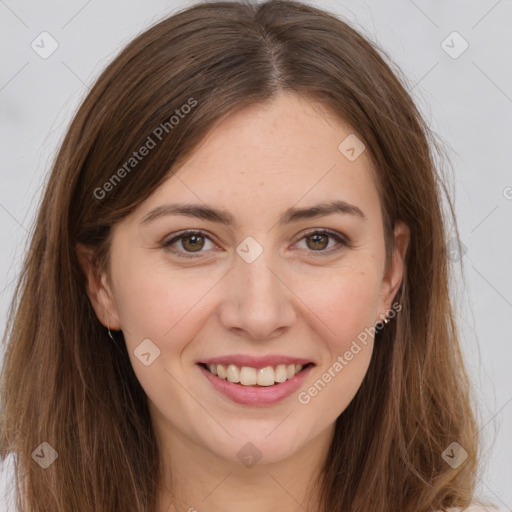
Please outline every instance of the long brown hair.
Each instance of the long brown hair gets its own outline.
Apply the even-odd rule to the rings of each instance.
[[[1,457],[14,453],[19,507],[22,512],[154,512],[162,465],[147,406],[147,398],[132,369],[121,331],[110,343],[90,303],[75,249],[77,242],[94,248],[99,270],[108,269],[111,228],[157,189],[224,117],[251,104],[266,102],[284,90],[321,103],[354,128],[369,150],[380,192],[388,257],[393,247],[393,221],[401,218],[412,230],[402,284],[395,298],[403,309],[378,336],[369,370],[355,398],[336,421],[335,435],[319,481],[323,510],[344,511],[421,512],[468,505],[474,498],[479,442],[470,384],[459,345],[458,332],[449,292],[449,269],[445,225],[449,214],[456,229],[453,210],[436,157],[441,148],[412,101],[400,71],[377,45],[331,13],[296,1],[271,0],[267,2],[203,2],[162,20],[130,42],[100,75],[72,121],[47,181],[9,313],[1,385],[2,421],[0,435]],[[32,455],[44,441],[56,450],[58,459],[44,470]],[[455,441],[469,454],[466,460],[454,469],[442,454]],[[155,143],[143,158],[132,161],[134,151],[149,143],[149,137]],[[446,212],[442,205],[443,191],[448,199]]]

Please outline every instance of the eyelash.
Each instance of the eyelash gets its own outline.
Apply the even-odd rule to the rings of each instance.
[[[170,247],[176,242],[190,235],[200,235],[213,242],[213,240],[204,232],[200,230],[185,230],[167,241],[162,242],[161,246],[170,252],[184,258],[197,258],[201,257],[201,252],[195,253],[183,253],[183,252],[170,249]],[[350,242],[339,234],[329,230],[314,230],[304,234],[302,238],[299,241],[309,236],[317,234],[327,235],[335,240],[339,243],[339,247],[327,250],[319,250],[317,251],[311,250],[312,253],[321,253],[313,257],[319,256],[320,257],[333,254],[338,252],[345,248],[350,248],[351,246]]]

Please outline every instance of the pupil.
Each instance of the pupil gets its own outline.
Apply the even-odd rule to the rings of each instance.
[[[197,235],[193,234],[194,235],[187,235],[189,236],[185,237],[185,241],[192,240],[192,245],[193,245],[198,242],[197,241],[197,240],[202,238],[201,235]],[[202,246],[198,247],[194,248],[200,250]],[[186,248],[185,246],[184,244],[184,248]],[[193,246],[192,249],[194,249]]]
[[[315,234],[308,237],[311,239],[315,239],[317,240],[313,242],[316,246],[315,248],[319,249],[318,248],[322,249],[325,248],[325,244],[322,244],[321,243],[322,242],[318,242],[318,237],[323,238],[324,238],[324,242],[327,237],[326,236],[326,235],[319,234]],[[320,243],[321,245],[321,247],[318,247],[317,243]]]

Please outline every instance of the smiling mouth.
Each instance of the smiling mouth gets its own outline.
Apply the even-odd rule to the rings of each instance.
[[[298,364],[281,364],[274,366],[268,366],[261,368],[257,368],[246,366],[239,367],[233,364],[228,365],[199,363],[200,366],[219,378],[243,386],[258,386],[267,387],[279,384],[291,379],[307,368],[315,364],[309,363],[304,365]]]

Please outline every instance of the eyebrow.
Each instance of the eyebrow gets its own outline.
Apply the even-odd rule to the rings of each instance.
[[[161,217],[171,215],[178,215],[196,218],[226,225],[231,227],[235,225],[235,218],[230,212],[226,210],[198,204],[185,204],[167,204],[154,208],[142,218],[141,224],[147,223]],[[282,213],[278,222],[281,225],[289,224],[301,220],[325,216],[338,213],[352,215],[359,217],[364,220],[367,220],[361,209],[342,200],[334,200],[336,201],[324,202],[309,207],[297,208],[293,207],[289,208]]]

